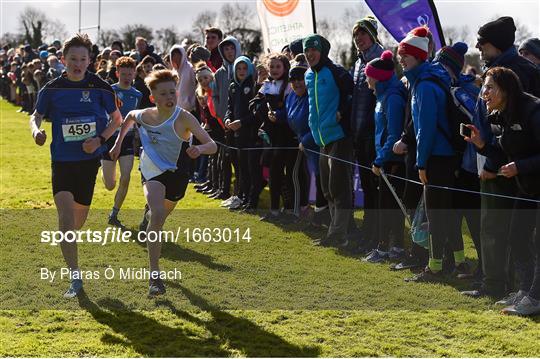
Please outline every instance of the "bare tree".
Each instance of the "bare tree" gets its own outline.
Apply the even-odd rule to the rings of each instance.
[[[19,15],[20,28],[22,33],[24,33],[24,37],[25,41],[35,48],[43,43],[43,34],[44,26],[48,19],[45,14],[41,11],[35,8],[28,6]]]
[[[233,33],[236,29],[255,29],[255,25],[253,24],[253,20],[255,17],[251,8],[245,4],[237,3],[232,4],[226,3],[221,7],[220,12],[219,19],[218,23],[222,31],[227,34]]]
[[[160,50],[165,51],[175,44],[179,42],[180,37],[178,36],[178,32],[175,26],[173,25],[168,27],[156,30],[156,35],[157,45]]]
[[[107,29],[99,31],[101,32],[100,33],[97,43],[98,41],[98,46],[102,47],[106,47],[111,45],[113,41],[118,40],[120,40],[121,37],[117,31],[113,29]]]
[[[135,45],[135,41],[136,37],[142,37],[146,38],[148,42],[152,41],[153,37],[153,33],[152,28],[142,24],[135,24],[133,25],[127,25],[123,27],[119,30],[120,36],[124,44],[128,48],[133,48]]]
[[[43,12],[33,7],[28,6],[19,14],[20,32],[24,37],[24,41],[28,43],[35,48],[48,41],[51,41],[55,39],[64,40],[68,35],[65,26],[60,20],[50,18]]]
[[[516,30],[515,41],[516,44],[520,44],[527,39],[533,37],[533,33],[532,32],[527,25],[527,24],[519,22],[520,21],[515,21]]]
[[[194,20],[192,24],[192,28],[193,34],[196,40],[201,41],[201,43],[204,43],[205,37],[204,30],[209,27],[216,25],[217,14],[215,11],[211,11],[207,10],[199,13]]]
[[[14,33],[6,32],[1,34],[0,39],[0,43],[2,46],[7,45],[10,47],[15,47],[20,44],[24,42],[24,35],[20,33]]]
[[[45,35],[44,40],[49,43],[57,39],[62,41],[68,37],[69,35],[64,24],[60,20],[56,19],[47,23],[45,28],[44,35]]]
[[[457,42],[462,42],[466,43],[470,47],[476,45],[473,43],[475,39],[472,37],[472,33],[469,26],[465,25],[458,28],[459,27],[452,26],[444,27],[443,30],[444,37],[448,46],[452,45]]]

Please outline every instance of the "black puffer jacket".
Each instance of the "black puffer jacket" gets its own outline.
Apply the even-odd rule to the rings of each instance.
[[[257,132],[259,124],[255,119],[254,115],[249,108],[249,103],[255,95],[255,82],[250,74],[240,85],[236,81],[232,81],[229,87],[228,104],[227,111],[225,117],[224,122],[228,120],[233,121],[239,120],[242,126],[235,133],[237,145],[242,148],[254,146],[258,139]]]
[[[514,117],[520,120],[512,121],[503,113],[496,115],[492,115],[488,117],[491,127],[496,139],[493,144],[486,144],[483,149],[479,152],[489,158],[494,157],[505,156],[508,162],[515,162],[518,172],[516,180],[519,189],[525,194],[533,196],[540,196],[540,99],[524,92],[519,106],[520,112],[519,116]]]

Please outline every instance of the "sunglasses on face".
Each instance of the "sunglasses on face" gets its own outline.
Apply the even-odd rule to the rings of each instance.
[[[477,40],[477,44],[483,46],[481,45],[485,45],[488,41],[486,39],[482,38],[478,38]]]

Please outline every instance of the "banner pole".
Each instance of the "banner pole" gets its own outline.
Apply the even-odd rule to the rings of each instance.
[[[311,0],[312,15],[313,27],[313,33],[317,33],[316,17],[315,12],[315,1],[313,0]]]
[[[436,7],[433,1],[434,0],[428,0],[431,9],[434,16],[434,20],[436,24],[439,35],[439,38],[441,43],[441,47],[447,46],[446,45],[444,35],[440,21],[439,15],[438,15]]]

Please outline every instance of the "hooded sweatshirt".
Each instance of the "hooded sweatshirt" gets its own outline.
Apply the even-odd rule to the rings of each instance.
[[[215,88],[212,95],[217,115],[220,118],[225,118],[228,104],[228,94],[229,86],[234,76],[233,65],[234,61],[230,62],[225,59],[222,48],[226,43],[232,43],[235,47],[235,59],[241,55],[241,49],[239,41],[235,38],[231,36],[228,36],[217,46],[220,54],[223,59],[223,65],[215,72]]]
[[[255,123],[255,117],[249,108],[249,102],[255,96],[254,67],[250,59],[244,56],[240,56],[234,62],[233,67],[235,70],[239,63],[247,63],[248,73],[245,79],[240,82],[236,76],[236,72],[234,72],[233,79],[229,87],[228,104],[228,108],[226,113],[225,120],[235,121],[239,120],[241,124],[241,128],[234,133],[239,147],[248,147],[257,140],[257,131],[258,127]]]
[[[180,45],[175,45],[170,48],[169,55],[171,60],[171,64],[173,68],[179,76],[179,81],[177,86],[178,94],[178,106],[179,106],[189,112],[195,110],[196,106],[196,98],[195,94],[196,86],[196,79],[194,71],[191,64],[188,61],[185,49]],[[179,51],[182,57],[179,66],[173,63],[172,58],[173,51]]]

